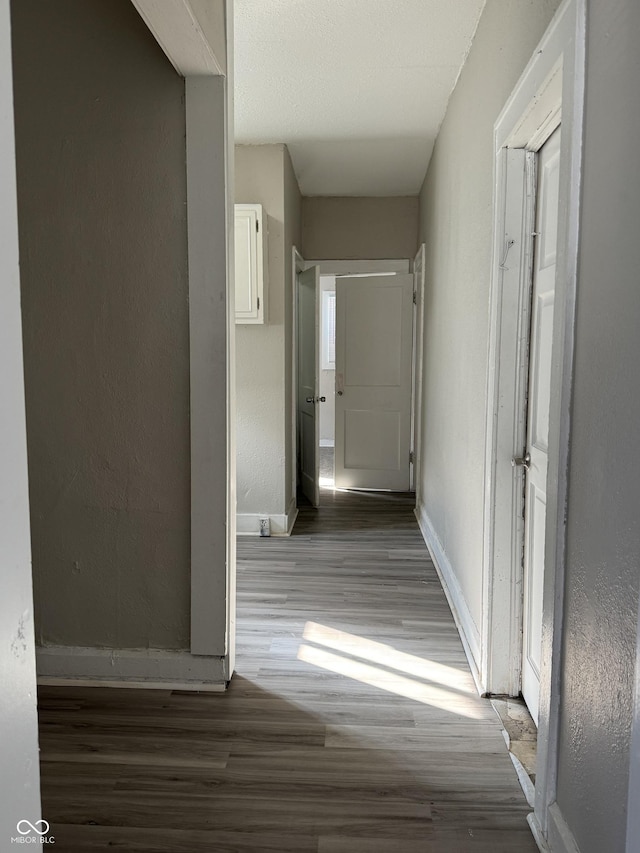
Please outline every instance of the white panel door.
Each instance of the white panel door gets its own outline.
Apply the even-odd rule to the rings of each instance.
[[[319,403],[318,387],[319,379],[319,345],[318,332],[320,291],[319,282],[319,266],[314,266],[298,275],[297,292],[297,395],[298,453],[301,487],[304,494],[314,507],[319,505],[319,414],[317,410]]]
[[[335,438],[335,487],[407,491],[410,486],[410,460],[413,286],[413,275],[387,275],[366,277],[337,277],[336,282],[336,415]]]
[[[534,720],[538,722],[544,575],[546,494],[547,486],[548,438],[551,374],[551,359],[557,247],[560,146],[560,132],[559,128],[545,144],[539,153],[536,223],[536,242],[533,274],[527,427],[527,442],[528,466],[525,470],[525,539],[524,558],[522,692]]]

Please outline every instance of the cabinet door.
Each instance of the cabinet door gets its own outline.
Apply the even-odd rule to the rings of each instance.
[[[235,209],[235,311],[236,323],[255,324],[264,324],[264,304],[265,244],[264,214],[262,206],[258,204],[236,204]]]

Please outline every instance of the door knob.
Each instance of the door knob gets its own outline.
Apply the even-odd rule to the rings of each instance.
[[[522,457],[513,457],[511,461],[512,468],[521,467],[528,471],[530,467],[531,457],[529,451]]]
[[[306,397],[305,399],[306,403],[314,403],[314,397]]]
[[[343,391],[339,390],[340,391],[337,391],[338,396],[342,396],[343,395]]]
[[[324,396],[320,396],[318,399],[319,402],[326,402],[326,397]]]

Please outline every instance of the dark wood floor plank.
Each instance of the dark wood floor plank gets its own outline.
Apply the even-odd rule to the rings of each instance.
[[[317,853],[317,840],[314,836],[264,832],[258,837],[254,832],[241,830],[230,832],[219,830],[204,831],[192,828],[185,830],[145,827],[83,826],[72,824],[60,824],[56,829],[56,842],[58,849],[67,853],[90,853],[94,851],[125,851],[129,853],[250,853],[255,850],[264,853]]]
[[[324,492],[321,509],[302,508],[291,538],[241,538],[238,545],[238,669],[226,694],[79,688],[43,688],[40,692],[43,809],[60,849],[73,853],[106,850],[152,853],[275,851],[305,853],[417,853],[534,853],[536,848],[526,823],[528,809],[506,750],[499,723],[489,702],[478,697],[447,602],[413,516],[412,495]]]

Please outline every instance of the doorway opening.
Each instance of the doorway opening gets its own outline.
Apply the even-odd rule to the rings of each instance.
[[[320,499],[313,480],[319,487],[411,491],[413,484],[413,463],[415,380],[416,370],[414,277],[409,274],[410,260],[368,261],[305,261],[294,251],[295,278],[294,395],[296,491],[316,506]],[[316,281],[317,295],[310,295]]]
[[[335,486],[335,381],[336,367],[335,363],[336,353],[336,275],[320,275],[320,357],[319,394],[324,401],[319,410],[320,423],[319,427],[320,487],[331,488]]]

